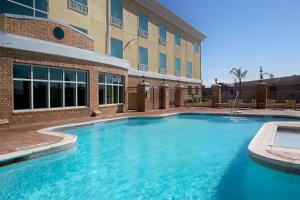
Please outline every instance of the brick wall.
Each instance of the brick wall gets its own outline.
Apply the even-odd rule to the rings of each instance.
[[[36,53],[9,49],[5,48],[0,48],[0,89],[1,93],[0,98],[0,121],[9,121],[9,124],[2,124],[0,127],[11,126],[26,124],[64,119],[87,116],[89,116],[92,111],[100,111],[101,115],[109,115],[118,112],[127,112],[127,89],[125,89],[125,105],[99,106],[98,83],[98,76],[99,72],[103,72],[122,75],[125,76],[125,88],[127,88],[128,78],[127,71],[113,66],[100,65],[95,63],[60,57]],[[88,90],[88,107],[84,108],[65,109],[55,110],[32,111],[20,112],[22,111],[14,112],[13,109],[13,63],[20,63],[36,65],[52,66],[64,68],[87,70],[89,75]]]
[[[66,26],[41,19],[36,20],[36,19],[17,18],[2,16],[1,15],[2,21],[4,17],[4,31],[18,35],[25,36],[38,39],[57,43],[71,46],[89,50],[94,50],[94,41],[90,38]],[[53,34],[53,30],[55,27],[59,27],[63,29],[64,33],[64,38],[60,40],[56,39]]]

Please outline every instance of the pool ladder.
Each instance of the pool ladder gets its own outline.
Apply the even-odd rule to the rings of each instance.
[[[237,99],[239,94],[238,90],[237,93],[236,93],[234,101],[229,115],[229,119],[231,119],[233,113],[236,105]]]

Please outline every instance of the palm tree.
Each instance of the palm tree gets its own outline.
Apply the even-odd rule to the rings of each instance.
[[[242,79],[244,79],[245,78],[247,74],[247,70],[243,71],[241,67],[239,68],[232,68],[230,72],[228,73],[232,74],[238,79],[239,83],[239,91],[241,97],[242,95]]]

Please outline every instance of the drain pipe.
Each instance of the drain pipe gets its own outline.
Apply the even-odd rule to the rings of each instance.
[[[111,47],[110,40],[110,24],[111,8],[111,0],[107,0],[107,32],[106,36],[107,34],[106,43],[106,54],[110,56],[110,51]]]

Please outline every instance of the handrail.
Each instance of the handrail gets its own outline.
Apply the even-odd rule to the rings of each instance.
[[[236,103],[239,93],[238,91],[237,91],[234,101],[233,105],[231,109],[230,116],[229,114],[229,119],[231,119],[232,114],[235,107]]]

